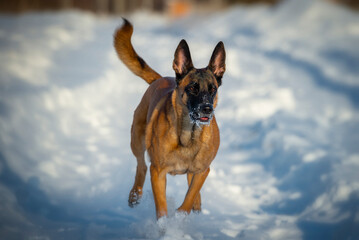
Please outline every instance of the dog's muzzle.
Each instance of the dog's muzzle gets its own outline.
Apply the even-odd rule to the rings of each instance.
[[[200,104],[198,108],[194,111],[190,113],[191,120],[197,124],[204,124],[206,125],[210,124],[211,118],[212,120],[214,110],[212,104],[208,104],[206,103],[204,104]]]

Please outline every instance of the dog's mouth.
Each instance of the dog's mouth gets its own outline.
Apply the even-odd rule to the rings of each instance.
[[[210,118],[208,117],[201,117],[198,119],[202,122],[208,122]]]
[[[213,114],[206,114],[195,112],[190,112],[190,118],[192,122],[197,124],[198,125],[209,125],[212,118],[213,118]]]

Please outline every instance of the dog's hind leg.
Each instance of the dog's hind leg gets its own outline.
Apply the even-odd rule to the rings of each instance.
[[[146,116],[143,112],[140,106],[135,110],[134,118],[131,130],[131,148],[133,153],[137,160],[137,166],[135,180],[134,184],[130,192],[128,202],[130,207],[133,207],[139,203],[143,193],[143,187],[145,180],[146,176],[147,168],[145,161],[145,137],[146,119],[143,117]]]

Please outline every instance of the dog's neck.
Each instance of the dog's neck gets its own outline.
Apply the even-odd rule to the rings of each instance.
[[[203,128],[202,126],[198,125],[192,121],[191,120],[188,113],[185,113],[181,115],[179,119],[182,117],[181,122],[182,122],[181,127],[179,130],[180,141],[183,146],[189,146],[195,142],[200,138]]]
[[[173,106],[177,106],[172,109],[175,111],[175,115],[177,120],[177,133],[179,137],[180,144],[183,146],[188,147],[200,139],[201,134],[205,126],[197,124],[190,119],[189,111],[187,107],[180,103],[181,104],[174,104],[174,102],[173,102]],[[173,93],[172,100],[173,101],[180,101],[178,94],[179,93],[175,90]]]

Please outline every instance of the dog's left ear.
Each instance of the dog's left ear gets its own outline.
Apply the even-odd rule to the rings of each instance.
[[[221,40],[216,46],[212,54],[208,67],[208,69],[212,71],[212,72],[215,76],[217,80],[218,86],[220,86],[222,82],[222,78],[225,71],[225,61],[226,55],[223,42]]]

